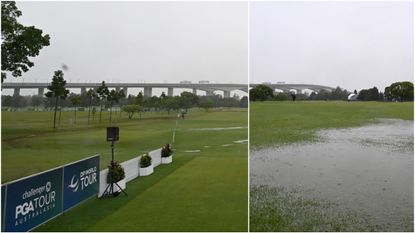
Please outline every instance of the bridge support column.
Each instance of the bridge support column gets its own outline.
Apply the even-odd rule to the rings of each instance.
[[[20,88],[16,87],[15,89],[14,87],[14,91],[13,95],[15,96],[19,96],[20,94]]]
[[[296,89],[296,94],[301,94],[302,92],[302,90],[300,89]]]
[[[152,87],[144,87],[144,96],[147,97],[152,97]]]
[[[171,87],[169,87],[168,90],[168,95],[169,97],[173,97],[173,90],[175,90]]]
[[[82,87],[81,90],[81,95],[85,94],[86,92],[86,87]]]
[[[39,97],[43,97],[44,95],[44,88],[38,88],[38,95]]]
[[[223,91],[224,93],[224,98],[230,98],[230,91]]]
[[[125,96],[127,97],[128,95],[128,87],[123,87],[123,91]]]
[[[120,91],[120,87],[116,87],[115,91],[116,90],[118,93]]]
[[[197,89],[195,88],[193,88],[193,92],[192,93],[196,95],[197,95]]]

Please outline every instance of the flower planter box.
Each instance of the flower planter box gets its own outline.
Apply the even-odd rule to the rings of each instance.
[[[145,168],[141,168],[140,166],[139,171],[139,176],[147,176],[153,173],[154,169],[153,170],[153,165],[151,165]]]
[[[124,179],[122,180],[121,180],[118,182],[117,183],[122,189],[126,189],[126,180]],[[116,192],[121,192],[121,191],[116,184],[113,184],[113,191]]]
[[[174,156],[171,155],[167,157],[162,157],[161,160],[161,164],[168,164],[172,162],[172,157]]]

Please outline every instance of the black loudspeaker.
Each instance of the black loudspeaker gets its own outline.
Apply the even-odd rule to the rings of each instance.
[[[119,127],[107,127],[107,141],[118,141],[119,139]]]

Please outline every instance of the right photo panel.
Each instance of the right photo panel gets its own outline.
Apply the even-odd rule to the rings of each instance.
[[[414,13],[412,1],[398,2],[387,1],[373,2],[333,2],[327,1],[279,2],[250,2],[250,50],[249,55],[250,71],[250,128],[249,193],[250,231],[283,232],[300,231],[414,231],[414,106],[413,102],[414,58]]]

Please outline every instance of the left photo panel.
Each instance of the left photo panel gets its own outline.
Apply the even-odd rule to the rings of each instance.
[[[2,29],[1,170],[1,231],[166,231],[177,232],[218,231],[248,231],[248,2],[8,2],[2,2]]]

